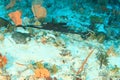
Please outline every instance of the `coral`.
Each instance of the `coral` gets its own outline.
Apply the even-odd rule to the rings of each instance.
[[[119,72],[120,68],[116,65],[115,66],[111,71],[114,73],[115,73]]]
[[[6,56],[2,56],[2,54],[0,54],[0,68],[2,68],[7,64],[7,60]]]
[[[18,11],[12,12],[8,14],[11,19],[12,19],[16,26],[21,25],[22,25],[22,21],[21,16],[22,15],[21,11],[17,10]]]
[[[0,34],[0,41],[3,41],[4,40],[4,36],[1,32]]]
[[[41,25],[41,21],[40,23],[37,19],[37,21],[35,21],[34,25],[36,26],[40,26]]]
[[[92,50],[91,51],[86,58],[77,72],[77,75],[83,71],[85,63],[86,64],[88,60],[88,59],[94,51],[94,49]]]
[[[58,71],[58,69],[56,65],[54,65],[56,64],[52,65],[51,69],[53,74],[57,73]]]
[[[89,37],[86,39],[90,40],[88,39],[96,39],[96,33],[93,31],[89,31],[86,36]]]
[[[47,13],[46,9],[40,5],[36,4],[34,5],[32,5],[32,11],[34,15],[37,19],[41,18],[45,18]]]
[[[38,78],[46,78],[50,77],[50,75],[49,71],[45,68],[38,68],[36,69],[35,70],[35,77]]]
[[[96,38],[98,42],[103,43],[104,42],[106,38],[106,34],[102,32],[98,32]]]
[[[41,39],[41,43],[46,44],[47,42],[47,38],[46,37],[42,37]]]
[[[107,51],[106,54],[109,56],[116,56],[115,49],[114,51],[114,46],[110,46]]]
[[[63,51],[62,49],[60,55],[63,57],[67,56],[71,56],[71,52],[68,50],[63,49]]]
[[[108,58],[107,60],[108,56],[105,51],[102,47],[100,47],[98,53],[96,54],[98,61],[99,59],[100,64],[100,68],[102,68],[102,65],[105,65],[105,67],[108,63]]]
[[[41,62],[36,62],[36,67],[39,68],[44,68],[44,64]]]

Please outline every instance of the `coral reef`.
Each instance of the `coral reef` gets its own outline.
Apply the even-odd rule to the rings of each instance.
[[[0,0],[0,11],[1,9],[0,16],[0,52],[3,54],[0,54],[0,80],[116,80],[120,78],[120,63],[119,65],[120,57],[120,17],[120,0],[62,0],[8,0],[4,1]]]

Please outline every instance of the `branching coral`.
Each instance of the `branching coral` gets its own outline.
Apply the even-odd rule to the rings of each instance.
[[[114,50],[114,46],[110,46],[107,51],[106,54],[109,56],[116,56],[116,54]]]
[[[103,65],[107,65],[108,63],[108,58],[107,60],[108,56],[103,48],[100,48],[97,54],[96,54],[98,61],[99,59],[100,64],[100,68],[102,68]]]

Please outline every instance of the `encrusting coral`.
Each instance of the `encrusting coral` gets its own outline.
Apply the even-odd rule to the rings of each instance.
[[[34,70],[34,74],[36,75],[33,75],[37,78],[46,78],[50,77],[50,71],[49,73],[48,69],[44,68],[44,66],[41,62],[37,62],[36,64],[37,68]]]
[[[4,55],[3,57],[1,53],[0,54],[0,68],[3,68],[7,63],[7,59]]]
[[[38,78],[46,78],[50,77],[50,75],[49,71],[45,68],[39,68],[35,69],[35,70],[34,74],[35,72],[35,77]]]
[[[36,79],[40,79],[41,80],[41,79],[49,80],[49,78],[52,78],[50,77],[50,73],[49,70],[47,68],[45,68],[43,64],[42,61],[39,62],[36,62],[35,64],[29,64],[29,65],[27,65],[27,68],[23,70],[22,72],[20,72],[20,75],[21,73],[29,69],[33,70],[34,73],[34,75],[31,76],[31,78],[33,78],[32,80],[35,79],[36,80]],[[26,66],[24,64],[21,64],[21,63],[15,63],[19,65]],[[31,80],[31,79],[30,80]]]

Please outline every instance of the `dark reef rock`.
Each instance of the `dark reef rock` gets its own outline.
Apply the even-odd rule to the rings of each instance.
[[[6,26],[12,23],[10,23],[10,22],[5,19],[1,17],[0,18],[0,27]]]
[[[28,39],[29,41],[31,36],[29,35],[31,34],[26,33],[16,32],[15,31],[12,35],[13,40],[18,44],[23,44],[27,43]]]

